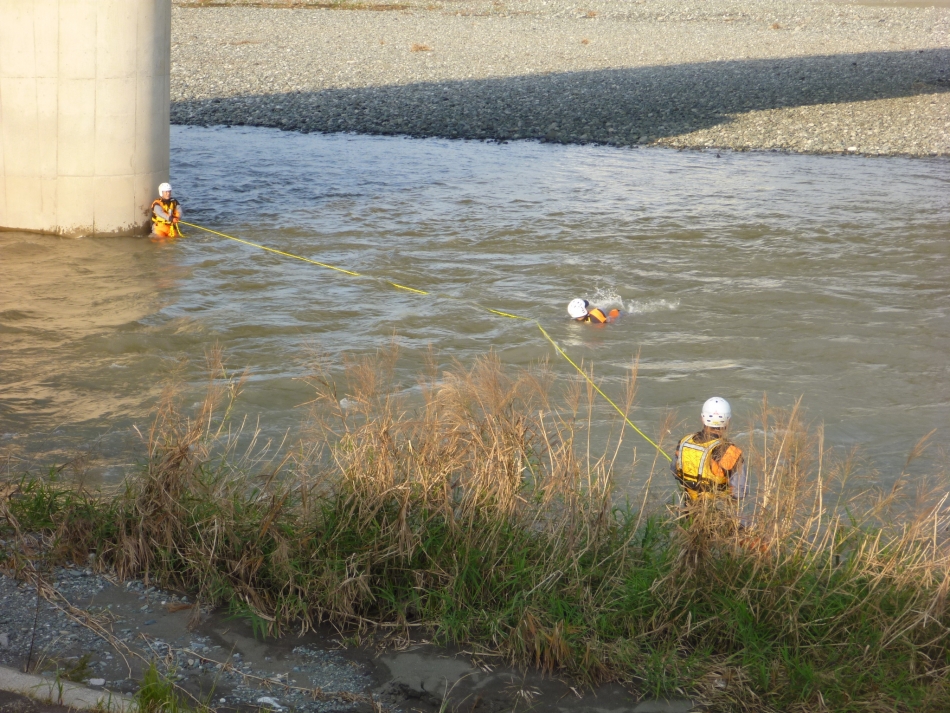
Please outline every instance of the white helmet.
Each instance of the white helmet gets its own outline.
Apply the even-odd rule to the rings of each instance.
[[[578,298],[570,302],[567,309],[570,316],[574,319],[582,318],[588,314],[587,305],[588,307],[588,301]]]
[[[724,399],[720,397],[712,397],[705,402],[702,408],[701,415],[701,419],[704,425],[711,428],[723,428],[727,427],[731,419],[731,408],[728,402]]]
[[[170,184],[166,182],[159,184],[158,190],[159,194],[166,192],[171,192],[172,188]]]

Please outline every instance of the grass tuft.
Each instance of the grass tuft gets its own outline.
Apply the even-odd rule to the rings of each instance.
[[[689,694],[723,711],[940,711],[950,709],[950,629],[946,481],[910,483],[905,471],[888,490],[857,487],[861,466],[853,457],[836,461],[826,449],[821,430],[807,427],[798,408],[785,413],[764,403],[746,448],[755,489],[743,514],[720,507],[682,513],[656,505],[646,492],[633,507],[615,492],[625,429],[620,422],[599,457],[592,450],[590,431],[594,394],[582,383],[558,387],[545,367],[511,373],[493,356],[422,377],[411,398],[394,384],[394,352],[376,358],[348,361],[340,394],[329,372],[316,373],[310,434],[302,445],[274,461],[228,437],[228,416],[243,382],[228,377],[215,357],[204,405],[192,416],[184,413],[173,389],[168,390],[148,437],[148,464],[111,498],[26,476],[4,508],[12,528],[45,534],[59,558],[82,560],[95,551],[97,565],[194,593],[201,602],[227,605],[262,634],[332,622],[358,636],[374,630],[405,637],[417,630],[587,684],[622,680],[655,697]]]
[[[143,677],[135,696],[136,712],[141,713],[209,713],[212,709],[205,703],[192,703],[184,699],[169,674],[163,674],[153,661],[144,672]]]

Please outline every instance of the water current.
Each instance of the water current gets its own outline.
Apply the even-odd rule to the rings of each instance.
[[[575,373],[529,324],[491,315],[466,301],[538,318],[574,359],[592,362],[606,392],[619,398],[630,366],[639,353],[640,375],[634,421],[653,434],[669,410],[691,427],[705,398],[716,394],[731,400],[739,433],[763,399],[789,407],[800,397],[810,420],[825,424],[827,442],[841,452],[856,448],[877,470],[882,484],[895,476],[917,439],[950,420],[950,165],[945,161],[705,152],[301,134],[262,129],[172,127],[172,181],[188,220],[268,246],[462,300],[418,296],[195,231],[171,245],[130,238],[69,239],[13,232],[0,233],[0,452],[18,469],[62,462],[87,448],[99,453],[107,480],[116,480],[143,452],[132,425],[144,431],[163,384],[176,372],[199,394],[207,347],[219,342],[231,367],[251,370],[240,408],[272,438],[297,429],[309,394],[302,381],[316,349],[336,360],[343,354],[372,354],[395,338],[401,349],[397,378],[410,388],[429,349],[466,364],[494,349],[506,365],[525,366],[547,357],[560,377]],[[596,328],[569,322],[565,305],[575,296],[624,311],[618,323]],[[940,467],[935,448],[915,468]]]

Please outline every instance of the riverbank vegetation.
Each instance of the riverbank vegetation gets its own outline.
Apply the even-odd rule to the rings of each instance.
[[[589,684],[623,680],[650,696],[695,696],[719,711],[941,711],[950,709],[950,626],[946,483],[938,479],[925,486],[901,474],[888,490],[856,487],[862,466],[853,459],[832,460],[818,432],[807,427],[798,411],[780,412],[765,405],[745,446],[755,486],[744,529],[735,528],[733,513],[712,509],[685,517],[651,493],[670,491],[666,460],[656,454],[634,463],[645,489],[630,500],[617,493],[617,471],[634,446],[621,422],[598,451],[589,429],[594,397],[582,383],[558,384],[543,367],[513,374],[492,358],[424,376],[410,395],[393,386],[393,355],[346,364],[346,387],[338,392],[327,372],[314,377],[313,419],[302,445],[270,458],[230,436],[228,414],[241,385],[214,367],[208,397],[196,414],[185,414],[171,388],[148,436],[148,462],[110,496],[27,476],[2,508],[8,530],[44,534],[57,558],[86,562],[89,554],[123,578],[144,577],[249,617],[261,633],[313,627],[323,620],[353,631],[409,637],[418,632]],[[627,407],[633,403],[635,379],[630,380]]]

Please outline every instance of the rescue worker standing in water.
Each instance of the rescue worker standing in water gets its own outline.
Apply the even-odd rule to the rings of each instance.
[[[746,478],[743,454],[739,448],[724,437],[731,418],[731,407],[725,399],[713,396],[705,402],[701,411],[702,430],[680,440],[671,464],[671,470],[684,489],[690,504],[726,498],[738,501],[745,495]]]
[[[621,312],[616,308],[605,314],[604,311],[596,307],[591,307],[589,301],[578,298],[571,301],[568,306],[568,312],[572,319],[585,323],[602,324],[615,320]]]
[[[157,238],[176,238],[182,236],[178,224],[182,216],[180,205],[177,200],[171,197],[172,189],[169,183],[162,183],[159,187],[160,198],[153,201],[151,208],[152,231],[151,236]]]

